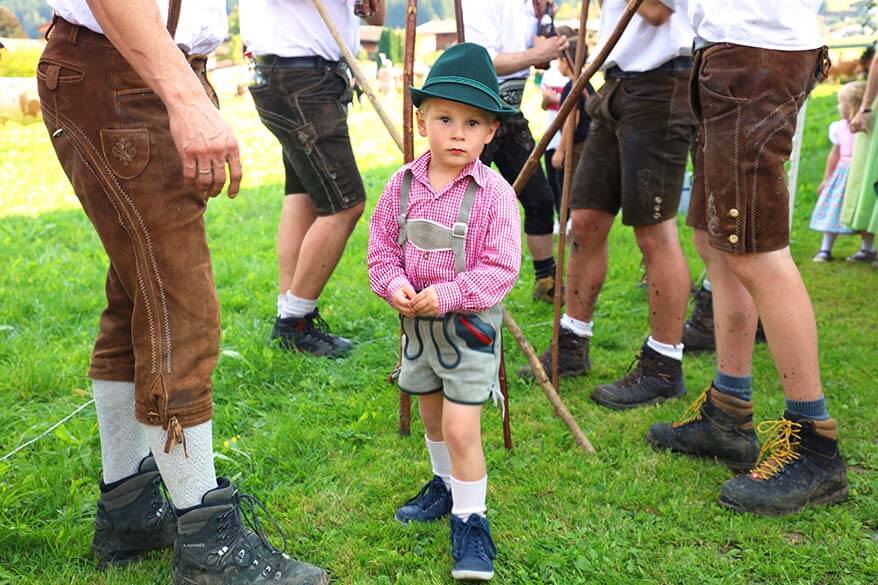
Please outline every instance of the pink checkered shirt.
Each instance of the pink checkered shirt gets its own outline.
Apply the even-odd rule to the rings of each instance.
[[[407,283],[417,291],[432,285],[437,292],[440,315],[455,312],[470,313],[485,310],[499,304],[517,280],[521,261],[521,227],[518,203],[512,187],[498,174],[477,160],[465,167],[458,177],[437,193],[430,184],[427,173],[432,154],[428,151],[395,173],[387,183],[371,218],[367,260],[371,287],[374,292],[389,302],[395,292]],[[451,250],[427,251],[419,249],[409,240],[405,245],[405,258],[397,239],[401,184],[407,168],[413,171],[407,218],[430,220],[450,229],[457,220],[461,202],[471,176],[480,187],[470,213],[465,247],[466,257],[466,270],[458,275],[455,270],[454,256]]]

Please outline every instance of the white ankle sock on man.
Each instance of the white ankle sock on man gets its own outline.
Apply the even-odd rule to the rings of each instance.
[[[209,420],[203,423],[184,429],[188,459],[185,454],[183,445],[178,443],[172,448],[170,453],[163,453],[168,432],[160,426],[142,425],[146,432],[157,466],[170,495],[173,505],[178,509],[189,508],[201,504],[203,495],[209,491],[217,488],[217,483],[212,450],[212,422]]]
[[[277,316],[282,318],[282,313],[284,305],[286,301],[286,293],[279,293],[277,299]]]
[[[135,387],[133,382],[125,382],[98,380],[92,380],[92,388],[97,414],[101,444],[101,451],[104,483],[109,484],[137,473],[141,462],[149,453],[149,445],[145,432],[135,418]]]
[[[285,294],[285,299],[283,305],[280,309],[280,314],[281,318],[299,318],[303,317],[307,314],[311,313],[317,308],[317,299],[306,299],[293,295],[289,290]]]
[[[705,291],[710,292],[712,291],[712,286],[710,280],[707,278],[705,278],[702,283],[702,287],[703,287]]]
[[[425,434],[425,441],[430,457],[434,475],[439,476],[444,482],[446,489],[451,489],[451,465],[450,456],[445,442],[437,442],[431,441]]]
[[[647,342],[647,346],[662,355],[681,362],[683,358],[683,350],[684,346],[682,343],[678,344],[667,344],[656,340],[651,336],[649,336]]]
[[[593,321],[583,321],[575,319],[565,313],[560,321],[560,326],[572,332],[580,337],[593,337]]]
[[[486,510],[487,480],[487,475],[476,481],[461,481],[451,476],[451,487],[453,503],[452,508],[452,514],[465,521],[473,514],[477,514],[484,517]]]

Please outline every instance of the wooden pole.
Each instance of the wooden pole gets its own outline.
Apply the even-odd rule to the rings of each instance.
[[[465,42],[465,26],[462,7],[462,0],[455,0],[454,3],[456,27],[458,43],[462,43]]]
[[[569,429],[577,444],[589,453],[596,453],[594,447],[580,428],[571,414],[562,401],[555,388],[548,379],[536,353],[525,337],[522,331],[504,306],[503,317],[504,325],[516,339],[527,358],[534,374],[540,385],[553,407],[556,414],[562,419]]]
[[[599,70],[614,47],[639,7],[644,0],[629,0],[622,16],[605,44],[595,58],[578,77],[574,83],[570,94],[561,105],[557,116],[546,130],[541,139],[537,144],[524,165],[513,185],[516,193],[520,194],[536,169],[553,135],[560,129],[570,113],[576,105],[578,97],[582,93],[591,77]]]
[[[564,273],[567,229],[566,229],[569,213],[569,202],[573,171],[578,161],[574,161],[574,137],[576,125],[576,116],[571,114],[565,122],[564,141],[565,150],[562,195],[560,207],[558,248],[555,278],[555,284],[553,331],[551,347],[551,377],[554,388],[559,388],[559,349],[558,344],[560,328],[561,288]],[[578,77],[581,72],[587,52],[587,43],[586,29],[588,20],[589,0],[583,0],[581,11],[574,68],[572,70],[574,76]]]
[[[403,151],[403,141],[398,130],[391,120],[370,86],[357,60],[338,31],[327,12],[322,0],[313,0],[315,7],[338,46],[358,83],[372,104],[376,112],[400,150]]]

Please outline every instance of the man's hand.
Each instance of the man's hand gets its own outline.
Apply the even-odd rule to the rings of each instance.
[[[417,295],[417,294],[411,285],[406,284],[398,289],[391,298],[390,305],[404,317],[414,318],[416,314],[412,307],[413,302]]]
[[[239,190],[242,174],[238,144],[231,130],[208,98],[205,96],[192,102],[169,108],[171,134],[182,162],[184,178],[195,182],[212,198],[220,193],[226,181],[226,164],[229,168],[229,180],[228,194],[230,198],[234,198]]]
[[[537,64],[546,63],[558,58],[561,54],[569,45],[569,40],[563,36],[546,37],[540,36],[534,37],[533,45],[530,50],[533,57],[533,64]]]
[[[850,121],[850,128],[852,132],[867,132],[871,117],[871,112],[864,112],[860,109]]]
[[[437,317],[439,314],[439,302],[438,295],[433,287],[429,286],[416,295],[412,304],[412,309],[416,315],[427,317]]]

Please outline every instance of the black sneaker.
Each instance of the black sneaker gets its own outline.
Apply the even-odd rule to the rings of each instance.
[[[493,560],[496,556],[496,549],[490,534],[489,524],[486,518],[473,513],[465,522],[452,514],[450,522],[451,530],[452,557],[454,561],[452,572],[452,577],[456,580],[487,581],[493,578],[494,574]]]
[[[695,294],[692,316],[685,322],[683,339],[684,351],[692,353],[704,351],[715,351],[714,325],[712,299],[712,294],[702,286]]]
[[[316,308],[315,311],[300,318],[293,317],[287,318],[277,317],[271,336],[271,340],[278,340],[280,346],[286,349],[309,353],[316,356],[334,358],[344,356],[352,350],[352,342],[345,338],[331,334],[327,323],[320,316]]]
[[[564,327],[560,327],[559,332],[558,352],[559,378],[571,377],[588,374],[591,368],[589,353],[590,338],[577,335]],[[540,356],[540,362],[550,381],[552,377],[551,361],[551,347]],[[519,377],[530,379],[535,377],[529,365],[518,370]]]
[[[268,514],[263,504],[253,496],[239,494],[226,478],[220,478],[216,489],[210,491],[203,496],[201,505],[180,512],[172,571],[173,585],[252,585],[272,583],[278,585],[322,585],[330,583],[327,574],[319,568],[293,559],[270,544],[263,532],[256,511],[260,508],[279,531],[277,524]],[[252,530],[244,526],[245,511],[248,525]]]
[[[682,396],[686,392],[681,361],[666,357],[650,348],[644,343],[634,365],[624,377],[612,383],[596,386],[591,395],[591,399],[601,405],[620,410],[657,403],[665,400]]]
[[[711,387],[690,405],[680,422],[653,424],[649,429],[646,439],[651,446],[690,455],[715,459],[737,472],[744,472],[756,465],[759,449],[759,443],[753,429],[752,401],[744,401],[722,393]]]
[[[718,504],[736,511],[771,516],[795,513],[810,505],[839,503],[847,498],[848,488],[846,466],[838,450],[836,424],[834,420],[816,421],[800,418],[786,411],[783,419],[759,423],[759,432],[768,434],[760,453],[760,463],[748,473],[729,480],[722,486]]]
[[[422,487],[420,491],[395,512],[394,519],[403,524],[411,522],[427,522],[439,519],[448,515],[451,511],[453,501],[451,492],[446,486],[441,477],[434,475],[432,479]]]
[[[173,544],[176,533],[176,517],[172,506],[164,496],[161,487],[161,478],[152,455],[141,460],[138,473],[118,481],[108,486],[101,481],[92,547],[102,569],[109,565],[123,565],[137,560],[151,550],[169,547]]]

